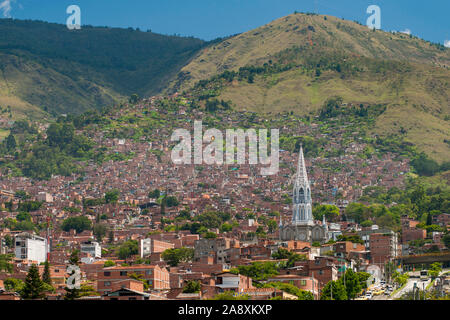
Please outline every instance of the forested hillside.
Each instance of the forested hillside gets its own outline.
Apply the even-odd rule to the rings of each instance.
[[[92,108],[100,108],[111,104],[118,99],[135,93],[141,96],[147,96],[159,93],[171,77],[179,71],[204,44],[203,40],[174,36],[169,36],[129,29],[83,26],[81,30],[69,30],[63,25],[43,22],[0,19],[0,99],[0,106],[11,106],[13,115],[23,115],[32,110],[39,115],[39,108],[54,115],[62,113],[79,113]]]

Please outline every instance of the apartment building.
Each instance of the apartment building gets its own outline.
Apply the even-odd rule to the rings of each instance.
[[[99,243],[94,241],[89,241],[91,240],[83,242],[82,242],[80,246],[80,250],[81,252],[89,254],[91,257],[96,258],[101,258],[101,247]]]
[[[139,253],[141,258],[143,258],[149,256],[154,253],[161,253],[168,249],[173,248],[176,246],[172,243],[149,238],[145,238],[147,239],[142,239],[140,240]]]
[[[46,239],[29,233],[23,233],[19,234],[15,236],[15,254],[16,258],[29,260],[31,261],[35,261],[38,263],[45,262],[47,258],[47,254],[48,248]]]
[[[169,289],[170,287],[169,273],[167,269],[154,265],[135,265],[131,266],[117,266],[104,268],[97,273],[98,292],[102,293],[111,292],[116,283],[129,279],[132,274],[141,275],[143,280],[148,284],[150,289],[159,290]]]
[[[393,231],[389,233],[375,233],[371,234],[370,239],[370,257],[371,255],[370,263],[378,265],[382,268],[386,262],[397,257],[399,254],[399,248],[397,236]]]

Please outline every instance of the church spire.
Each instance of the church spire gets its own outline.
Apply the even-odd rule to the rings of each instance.
[[[302,145],[300,145],[300,148],[298,161],[296,179],[296,183],[299,185],[304,185],[308,184],[308,180],[305,162],[304,158],[303,149]]]

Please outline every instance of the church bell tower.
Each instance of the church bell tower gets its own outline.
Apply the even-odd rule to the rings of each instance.
[[[293,190],[293,206],[292,225],[314,225],[312,213],[312,205],[310,184],[308,179],[302,145],[300,148],[296,175]]]

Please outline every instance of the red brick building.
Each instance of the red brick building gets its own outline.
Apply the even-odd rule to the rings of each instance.
[[[126,267],[119,266],[104,268],[98,272],[97,279],[97,288],[98,292],[102,293],[112,292],[115,284],[122,281],[131,279],[129,275],[133,274],[142,275],[142,277],[147,283],[151,289],[160,290],[170,288],[169,281],[169,273],[167,269],[151,265],[136,265],[132,266],[124,266]]]
[[[406,244],[411,241],[418,240],[422,240],[426,238],[427,233],[425,229],[403,229],[402,232],[402,244]]]
[[[397,257],[398,253],[398,245],[396,239],[396,237],[391,234],[377,233],[373,233],[370,237],[370,241],[369,246],[371,254],[371,263],[376,264],[382,266],[389,260]]]

